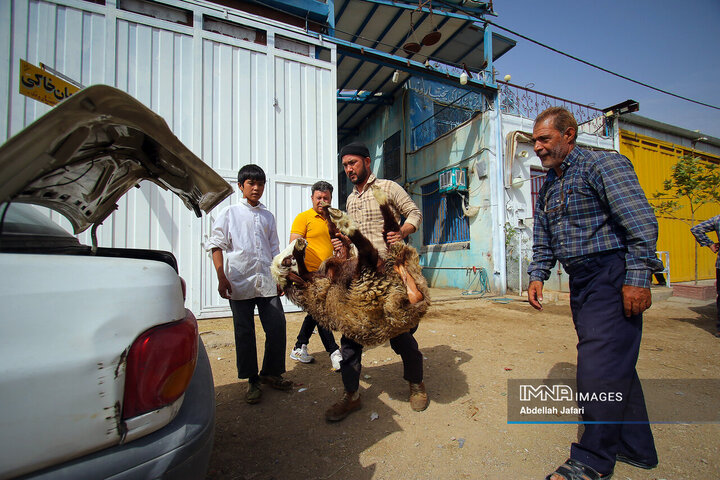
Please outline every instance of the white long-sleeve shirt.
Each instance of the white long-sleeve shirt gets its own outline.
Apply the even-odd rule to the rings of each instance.
[[[224,251],[224,271],[232,289],[231,300],[243,300],[258,297],[269,297],[277,295],[277,285],[272,277],[270,268],[272,260],[279,252],[279,242],[275,217],[262,203],[255,207],[251,206],[245,198],[238,204],[226,207],[220,212],[212,227],[211,235],[206,244],[206,250],[210,251],[214,248],[219,248]]]

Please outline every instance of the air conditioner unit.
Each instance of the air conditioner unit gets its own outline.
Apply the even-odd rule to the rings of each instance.
[[[466,192],[468,189],[468,185],[467,168],[462,168],[454,167],[449,169],[444,170],[439,173],[439,192],[443,193],[455,191]]]

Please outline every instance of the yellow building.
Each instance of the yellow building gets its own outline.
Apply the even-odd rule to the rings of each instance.
[[[720,139],[658,122],[631,114],[620,117],[620,153],[628,157],[633,164],[642,187],[651,203],[655,192],[663,192],[663,182],[671,177],[671,168],[681,156],[690,155],[702,158],[709,162],[720,164]],[[679,199],[683,207],[674,214],[677,218],[658,216],[659,232],[657,251],[669,251],[671,283],[695,280],[694,256],[696,241],[690,232],[691,222],[691,214],[688,199]],[[698,279],[714,279],[716,258],[709,248],[698,246]],[[701,206],[696,213],[695,224],[714,216],[720,214],[720,204],[712,203]],[[714,234],[710,233],[712,239],[715,240]]]

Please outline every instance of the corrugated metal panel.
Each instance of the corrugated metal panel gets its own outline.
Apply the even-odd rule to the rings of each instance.
[[[275,57],[275,93],[274,102],[276,137],[276,171],[288,177],[323,178],[335,178],[336,140],[336,124],[335,101],[330,102],[324,92],[334,88],[335,80],[333,71],[318,65],[300,64],[295,57],[301,56],[282,52]],[[328,159],[333,159],[329,164]]]
[[[247,163],[256,163],[267,171],[269,154],[268,147],[271,131],[269,121],[272,104],[266,81],[270,73],[267,69],[267,54],[263,52],[220,43],[206,39],[203,43],[203,159],[219,172],[236,173],[241,166]]]
[[[277,216],[281,246],[286,243],[297,206],[309,204],[309,186],[320,178],[336,185],[335,46],[322,44],[331,51],[332,63],[274,48],[276,34],[309,45],[309,53],[323,42],[304,35],[300,30],[229,9],[223,12],[191,2],[172,2],[191,12],[196,25],[188,26],[118,9],[110,1],[106,6],[77,0],[36,1],[0,1],[0,62],[7,66],[7,82],[0,82],[0,142],[9,138],[50,108],[18,94],[18,66],[20,57],[38,66],[41,62],[86,85],[104,83],[123,88],[162,116],[178,138],[233,185],[240,166],[251,162],[263,166],[269,179],[263,201]],[[100,245],[171,250],[178,258],[181,274],[188,284],[188,305],[199,316],[229,315],[228,303],[217,295],[217,282],[209,256],[202,249],[203,237],[210,231],[211,215],[200,221],[173,195],[146,182],[120,200],[118,211],[98,230]],[[205,15],[266,33],[267,45],[202,30]],[[238,200],[237,193],[222,205]],[[89,243],[87,232],[80,239]]]
[[[621,130],[621,153],[632,161],[640,183],[648,198],[652,200],[654,192],[663,191],[663,182],[670,177],[672,167],[680,156],[690,153],[690,150],[648,137]],[[694,280],[694,254],[696,241],[690,232],[690,212],[686,199],[679,199],[685,207],[676,213],[686,221],[665,217],[658,217],[659,231],[657,251],[670,251],[670,273],[672,282],[678,282]],[[698,279],[715,279],[715,256],[708,248],[698,248]],[[696,223],[720,213],[720,205],[710,204],[700,208],[697,214]]]

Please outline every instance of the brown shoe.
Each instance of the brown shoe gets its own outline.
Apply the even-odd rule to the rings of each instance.
[[[292,381],[285,379],[281,376],[260,375],[260,380],[262,384],[268,384],[273,388],[279,390],[286,391],[291,389],[293,384]]]
[[[341,421],[351,413],[361,408],[361,400],[359,395],[354,401],[352,398],[355,393],[345,392],[342,398],[325,412],[325,419],[331,422]]]
[[[426,409],[428,405],[428,396],[425,389],[424,382],[418,383],[410,383],[410,402],[411,408],[415,411],[422,411]]]
[[[248,388],[246,394],[245,399],[248,404],[255,404],[261,401],[262,392],[260,386],[260,382],[248,382]]]

